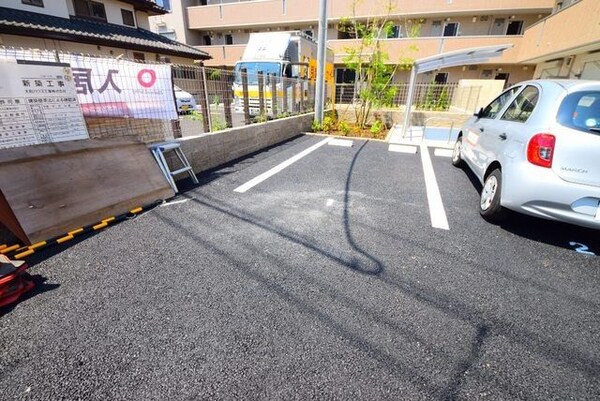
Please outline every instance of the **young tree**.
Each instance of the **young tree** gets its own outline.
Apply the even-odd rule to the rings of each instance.
[[[393,37],[397,28],[395,22],[391,20],[390,16],[394,10],[394,0],[382,0],[379,6],[382,11],[379,16],[362,19],[357,18],[357,10],[365,0],[353,0],[351,6],[352,17],[341,19],[340,24],[340,30],[346,33],[348,37],[359,39],[357,45],[345,49],[347,55],[342,59],[347,68],[355,72],[356,85],[355,124],[361,128],[365,129],[372,110],[387,106],[391,106],[397,91],[397,87],[393,85],[393,78],[398,70],[410,68],[413,60],[400,54],[395,60],[391,60],[385,46],[385,40]],[[407,36],[412,37],[419,36],[421,23],[405,20],[404,25]],[[412,45],[408,50],[416,50],[416,46]]]

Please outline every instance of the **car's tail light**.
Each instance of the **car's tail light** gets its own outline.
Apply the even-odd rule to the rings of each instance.
[[[533,136],[529,142],[527,150],[527,158],[530,163],[543,167],[551,168],[555,145],[555,136],[550,134],[541,133]]]

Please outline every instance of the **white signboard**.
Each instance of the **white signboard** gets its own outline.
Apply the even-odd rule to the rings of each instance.
[[[84,119],[77,99],[76,90],[70,68],[66,65],[48,64],[43,65],[31,64],[18,64],[14,61],[0,60],[0,134],[0,148],[7,148],[55,142],[83,139],[89,138]]]
[[[123,60],[69,55],[62,57],[62,61],[70,63],[73,71],[73,75],[79,101],[84,115],[92,117],[119,117],[169,119],[177,119],[170,65],[137,63]]]

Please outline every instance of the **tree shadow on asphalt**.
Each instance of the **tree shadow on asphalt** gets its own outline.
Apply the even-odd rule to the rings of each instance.
[[[206,200],[184,195],[197,204],[221,213],[272,233],[321,255],[355,272],[376,278],[420,302],[434,308],[451,317],[470,324],[474,329],[475,333],[469,354],[452,369],[453,374],[445,388],[436,387],[434,392],[439,399],[450,400],[457,398],[465,373],[478,361],[484,341],[492,335],[506,336],[544,357],[569,366],[592,378],[600,369],[600,364],[592,358],[559,342],[541,336],[525,327],[515,327],[513,322],[494,317],[484,317],[483,312],[476,307],[465,303],[448,294],[432,289],[398,275],[392,275],[385,272],[385,267],[381,261],[361,248],[352,235],[350,213],[349,209],[351,178],[354,167],[363,145],[356,153],[350,166],[345,188],[343,220],[342,221],[347,242],[358,256],[344,257],[322,247],[299,234],[271,225],[257,216],[206,195],[200,195]],[[280,285],[257,273],[243,269],[244,262],[235,260],[228,251],[209,243],[173,221],[160,216],[167,223],[172,225],[220,255],[233,261],[235,268],[249,277],[262,283],[286,300],[309,312],[325,323],[351,340],[356,347],[370,353],[378,360],[392,359],[397,368],[407,370],[406,364],[378,348],[373,344],[346,329],[327,315],[292,295]],[[410,372],[416,375],[412,382],[417,385],[425,379],[417,372]],[[504,390],[511,394],[515,394],[516,389],[508,387]]]
[[[442,388],[434,384],[422,387],[431,395],[441,400],[454,399],[460,388],[464,374],[476,363],[485,339],[493,336],[505,336],[549,359],[569,366],[592,378],[600,369],[599,364],[592,358],[551,339],[541,337],[536,333],[523,328],[515,327],[513,322],[484,315],[480,310],[444,293],[399,276],[389,276],[382,271],[378,275],[369,275],[398,290],[417,301],[429,306],[452,318],[470,324],[476,330],[468,355],[462,360],[455,363],[448,385]],[[229,250],[219,248],[170,219],[160,216],[159,218],[202,245],[231,262],[233,268],[249,278],[261,283],[274,292],[284,300],[309,313],[348,339],[358,349],[365,352],[378,361],[385,363],[393,362],[394,368],[399,371],[409,370],[411,374],[405,378],[415,385],[422,386],[425,378],[404,361],[378,348],[377,344],[370,342],[354,332],[348,330],[341,324],[331,319],[331,317],[292,294],[281,285],[258,273],[245,268],[246,262],[235,258]],[[257,217],[227,205],[228,209],[223,209],[223,202],[215,199],[209,203],[196,199],[197,203],[266,230],[320,254],[338,263],[344,267],[352,269],[350,259],[341,258],[324,249],[282,229],[272,227]],[[495,384],[515,397],[527,388],[517,389],[513,386],[505,386],[501,383]],[[318,284],[325,289],[326,284]]]
[[[584,249],[575,244],[583,245],[597,255],[600,255],[600,237],[597,230],[561,222],[543,219],[519,213],[509,210],[505,221],[501,222],[498,226],[511,233],[530,240],[570,250]],[[479,194],[482,192],[482,185],[469,167],[463,165],[462,169]]]

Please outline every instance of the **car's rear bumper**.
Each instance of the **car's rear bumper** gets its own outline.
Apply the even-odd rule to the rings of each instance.
[[[600,187],[570,183],[559,178],[552,170],[536,166],[524,162],[515,164],[503,170],[502,205],[506,208],[527,214],[547,219],[561,221],[587,227],[600,229],[600,220],[598,216],[600,204]]]

